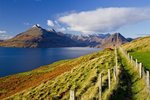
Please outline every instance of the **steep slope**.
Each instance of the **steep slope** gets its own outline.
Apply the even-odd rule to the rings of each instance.
[[[146,69],[150,70],[150,36],[145,37],[139,38],[133,41],[123,45],[122,47],[129,53],[133,56],[133,58],[138,60],[138,61],[143,63],[143,65]]]
[[[145,37],[139,38],[137,39],[132,41],[132,42],[124,44],[125,45],[121,46],[129,52],[140,51],[150,51],[150,36]]]
[[[18,99],[25,98],[30,100],[33,99],[39,99],[37,100],[44,99],[49,99],[52,97],[57,97],[61,99],[66,99],[68,100],[69,96],[69,90],[75,88],[77,93],[77,97],[82,97],[83,100],[96,99],[98,99],[98,90],[97,92],[98,86],[98,78],[99,74],[103,71],[104,72],[103,77],[103,81],[104,83],[108,80],[106,80],[107,76],[107,72],[108,68],[112,68],[114,65],[114,51],[110,50],[105,50],[103,51],[94,53],[74,59],[70,60],[61,61],[45,66],[42,67],[35,70],[6,77],[2,78],[0,78],[0,99],[10,96],[12,96],[8,98]],[[106,91],[106,88],[105,83],[103,89]],[[16,93],[18,94],[14,95],[12,95]],[[93,91],[91,94],[91,90]]]
[[[114,33],[116,34],[113,34],[107,38],[103,40],[102,45],[98,46],[99,47],[106,48],[110,48],[116,46],[114,45],[118,45],[118,46],[128,42],[128,40],[119,33]]]
[[[5,41],[1,43],[0,42],[0,46],[9,47],[20,47],[35,48],[35,47],[40,48],[59,47],[65,47],[74,46],[78,45],[74,42],[76,41],[71,40],[71,39],[64,36],[62,36],[58,34],[54,30],[50,31],[44,29],[38,25],[34,25],[33,27],[26,31],[17,35],[13,38]]]

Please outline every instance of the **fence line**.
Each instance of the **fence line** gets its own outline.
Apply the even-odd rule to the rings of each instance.
[[[70,100],[75,100],[75,91],[74,90],[70,90]]]
[[[130,54],[125,51],[120,47],[119,46],[119,50],[124,54],[127,59],[138,73],[139,73],[139,77],[144,79],[145,82],[148,90],[150,93],[150,81],[149,77],[150,79],[149,73],[150,72],[143,67],[141,62],[137,62],[139,61],[136,59],[134,60],[132,56],[130,56]]]
[[[111,70],[114,72],[112,74],[114,75],[112,75],[114,79],[115,82],[117,79],[118,73],[119,75],[118,63],[117,50],[115,47],[115,66],[112,68],[107,70],[109,71],[107,72],[108,78],[108,90],[112,89],[111,88]],[[99,94],[98,92],[99,96],[98,95],[99,99],[100,100],[102,100],[102,77],[103,71],[102,71],[99,76],[99,80],[98,78],[99,82]],[[75,91],[74,90],[70,90],[70,100],[75,100],[76,99],[75,96]]]
[[[102,100],[102,74],[100,74],[99,81],[99,100]]]
[[[110,69],[108,69],[108,87],[110,90],[111,82],[110,73]]]
[[[139,60],[135,59],[134,61],[133,56],[130,56],[130,54],[126,52],[120,47],[119,48],[119,49],[124,55],[130,63],[139,74],[139,77],[144,79],[145,82],[147,87],[148,92],[150,92],[150,78],[149,71],[146,70],[142,65],[143,64],[137,61]],[[115,82],[117,79],[117,77],[119,73],[118,59],[117,54],[117,49],[116,47],[114,52],[115,54],[115,65],[112,70],[113,70],[113,75]],[[102,100],[102,72],[99,77],[99,100]],[[111,69],[108,69],[108,88],[110,91],[111,85]],[[74,90],[70,90],[70,100],[75,100],[75,92]]]
[[[115,65],[113,69],[114,78],[115,82],[117,80],[116,75],[116,68]]]
[[[150,90],[149,81],[150,83],[149,75],[149,71],[146,71],[147,75],[146,73],[147,77],[146,78],[147,83],[147,87],[148,85],[147,89]]]

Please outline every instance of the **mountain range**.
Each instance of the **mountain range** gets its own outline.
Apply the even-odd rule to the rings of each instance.
[[[10,39],[0,42],[0,46],[5,47],[12,47],[29,48],[43,48],[60,47],[101,47],[99,48],[104,47],[102,48],[108,47],[106,48],[114,46],[115,42],[116,43],[118,37],[118,45],[120,45],[129,41],[119,33],[112,34],[101,34],[83,35],[79,35],[65,34],[61,32],[57,32],[53,29],[51,30],[47,30],[38,25],[34,25],[34,26],[30,28],[26,31],[21,33]]]
[[[106,38],[103,40],[101,45],[98,45],[98,47],[107,48],[115,46],[118,46],[123,44],[129,42],[128,40],[119,33],[114,33],[116,34],[113,34],[107,38]]]

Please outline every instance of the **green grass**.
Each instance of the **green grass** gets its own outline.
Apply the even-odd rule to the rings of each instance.
[[[108,98],[111,93],[109,92],[107,84],[107,72],[108,68],[113,68],[114,64],[114,51],[108,50],[103,50],[105,51],[98,52],[91,54],[67,61],[66,63],[70,64],[69,62],[77,61],[78,60],[83,61],[74,66],[74,68],[70,71],[68,71],[62,74],[51,80],[43,82],[39,85],[25,90],[9,97],[8,99],[20,99],[25,98],[30,100],[33,99],[47,99],[52,98],[64,100],[68,100],[69,98],[69,92],[72,88],[73,89],[76,91],[76,97],[77,99],[86,100],[92,100],[96,99],[97,100],[98,98],[99,75],[103,70],[103,84],[102,82],[103,92],[102,97],[104,98]],[[116,84],[113,83],[112,86],[112,91]],[[45,73],[46,70],[42,68],[43,72]],[[24,75],[31,73],[29,72],[25,74]],[[42,70],[37,70],[38,72]],[[113,74],[111,74],[112,76],[110,77],[113,77]],[[49,70],[50,71],[53,69]]]
[[[130,62],[128,62],[126,58],[121,54],[120,57],[121,55],[123,65],[127,74],[128,74],[129,79],[130,77],[130,82],[125,79],[123,80],[126,81],[127,81],[129,85],[127,88],[131,87],[129,88],[131,88],[131,92],[132,100],[147,100],[148,99],[149,100],[150,99],[147,89],[146,85],[144,81],[144,80],[139,78],[139,74],[134,67],[135,66],[131,66]]]
[[[148,52],[131,52],[131,56],[132,55],[134,59],[138,59],[139,62],[143,63],[144,67],[149,70],[150,70],[150,52],[146,51]]]
[[[141,79],[140,80],[138,72],[130,63],[120,51],[119,53],[119,60],[121,72],[119,84],[117,88],[112,96],[111,100],[150,100],[149,94],[145,83],[143,78]]]
[[[135,59],[139,60],[137,61],[143,63],[144,67],[149,70],[150,70],[150,36],[146,36],[148,37],[143,37],[132,41],[132,42],[127,43],[123,45],[122,44],[122,48],[131,54],[134,58]]]
[[[18,78],[14,81],[14,85],[15,83],[19,84],[18,86],[22,87],[26,86],[20,84],[26,83],[33,80],[32,85],[34,81],[36,82],[40,81],[39,84],[35,85],[26,88],[21,91],[20,90],[16,92],[12,95],[7,98],[9,100],[18,100],[23,99],[32,100],[36,99],[40,100],[45,99],[50,99],[52,98],[56,100],[68,100],[69,98],[69,91],[73,89],[75,90],[76,94],[76,99],[81,100],[98,100],[99,96],[98,92],[99,80],[99,76],[101,72],[103,72],[102,85],[103,90],[102,92],[102,96],[103,100],[146,100],[148,98],[148,94],[146,86],[143,79],[140,79],[138,73],[122,54],[119,52],[119,57],[120,74],[117,81],[115,83],[113,78],[112,69],[111,72],[111,88],[109,91],[108,87],[107,72],[108,68],[113,68],[115,64],[114,50],[102,50],[104,51],[97,52],[77,58],[69,60],[60,61],[49,65],[43,66],[35,70],[11,76],[6,77],[2,79],[0,79],[0,82],[3,83],[2,87],[0,91],[1,93],[5,95],[5,91],[11,91],[6,89],[13,88],[7,86],[11,84],[6,85],[6,83],[11,82],[9,83],[13,84],[11,80],[15,78]],[[148,42],[145,46],[141,45],[139,46],[136,40],[135,39],[134,43],[128,45],[124,45],[128,48],[124,49],[129,52],[136,58],[141,62],[143,63],[145,67],[150,68],[149,65],[150,57],[149,46]],[[52,72],[57,72],[57,73],[56,77],[49,79],[49,77]],[[55,71],[54,70],[56,69],[59,68],[59,70]],[[142,40],[144,39],[145,42],[145,38],[139,39]],[[3,88],[4,85],[7,88]],[[146,46],[146,50],[144,49]],[[51,76],[55,75],[55,73]],[[26,80],[22,79],[26,78]],[[60,71],[65,70],[62,72]],[[39,79],[37,78],[42,77]],[[45,79],[40,79],[43,78]]]
[[[143,51],[141,52],[146,51],[150,51],[150,36],[146,36],[148,37],[143,37],[132,41],[121,46],[125,49],[125,50],[129,52],[132,52]]]

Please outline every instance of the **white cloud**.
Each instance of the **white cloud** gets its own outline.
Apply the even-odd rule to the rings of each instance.
[[[14,36],[4,35],[0,35],[0,40],[6,40],[12,38]]]
[[[12,36],[11,36],[7,34],[6,35],[6,31],[0,30],[0,40],[4,40],[12,38]]]
[[[0,30],[0,34],[6,33],[6,31],[2,30]]]
[[[47,20],[47,24],[48,26],[52,26],[53,28],[54,24],[52,20]]]
[[[150,8],[140,8],[122,7],[112,7],[110,8],[100,8],[95,10],[89,11],[84,11],[77,13],[73,13],[62,16],[61,15],[58,19],[59,22],[64,24],[67,25],[65,28],[71,31],[78,31],[84,33],[92,33],[99,32],[99,33],[115,31],[121,27],[127,25],[134,24],[143,21],[150,20]],[[51,21],[50,22],[51,24]]]

